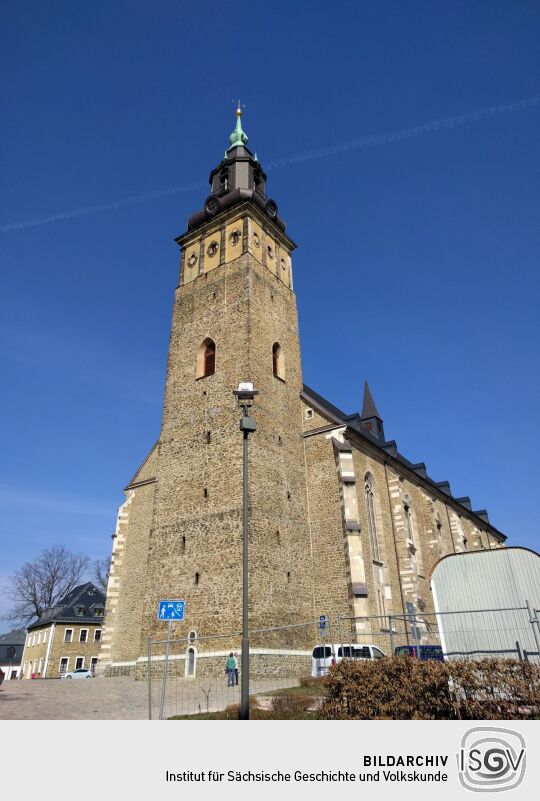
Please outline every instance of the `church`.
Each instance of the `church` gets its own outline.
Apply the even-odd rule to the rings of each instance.
[[[469,497],[453,497],[449,483],[432,481],[423,463],[412,464],[385,435],[383,420],[366,383],[362,411],[348,414],[303,383],[292,258],[296,246],[280,216],[277,202],[267,194],[266,174],[256,155],[248,148],[239,107],[228,150],[210,174],[210,193],[201,209],[190,216],[186,232],[176,238],[179,249],[179,281],[175,291],[160,437],[126,487],[115,530],[100,660],[101,672],[142,676],[147,665],[147,638],[164,639],[167,629],[156,617],[159,599],[186,599],[186,620],[175,624],[174,635],[197,645],[197,665],[204,663],[206,637],[240,632],[242,619],[242,436],[239,429],[240,412],[232,391],[243,381],[252,381],[258,391],[252,412],[258,427],[249,439],[249,629],[298,624],[338,615],[357,620],[357,632],[377,643],[388,625],[388,615],[422,615],[434,610],[429,581],[433,567],[444,554],[502,547],[506,537],[489,522],[486,510],[473,510]]]

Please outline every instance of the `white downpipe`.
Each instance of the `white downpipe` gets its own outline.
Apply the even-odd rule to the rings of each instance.
[[[47,673],[49,661],[50,653],[54,636],[55,627],[55,623],[53,621],[49,636],[47,652],[46,651],[45,662],[42,676],[45,678],[47,677]]]

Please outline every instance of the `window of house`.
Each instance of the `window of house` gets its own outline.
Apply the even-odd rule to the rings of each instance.
[[[372,558],[377,561],[380,561],[380,553],[375,514],[374,499],[374,484],[372,475],[366,472],[364,485],[367,510],[368,524],[372,553]]]
[[[197,638],[197,633],[195,630],[191,630],[189,633],[188,638],[189,643],[192,644],[194,643]]]
[[[279,343],[275,342],[272,347],[272,358],[273,374],[274,376],[283,380],[285,379],[284,359],[283,351]]]
[[[84,666],[84,657],[77,657],[76,659],[75,670],[82,669]]]
[[[92,657],[91,660],[91,666],[90,666],[93,673],[95,670],[95,668],[98,662],[98,657]]]
[[[79,606],[76,611],[78,616],[84,616],[85,614],[85,607],[83,606]]]
[[[88,636],[88,629],[81,629],[79,639],[79,643],[83,643],[87,642]]]
[[[94,642],[99,642],[101,639],[101,629],[96,629],[94,632]]]
[[[96,607],[94,611],[94,615],[97,616],[103,616],[104,612],[104,611],[103,607]]]
[[[314,413],[313,409],[309,408],[306,408],[305,413],[305,419],[308,420],[313,418]]]
[[[73,629],[67,629],[65,630],[64,637],[64,643],[68,643],[72,642],[73,636]]]
[[[197,355],[197,378],[203,378],[214,374],[216,366],[216,346],[214,341],[210,338],[206,338],[199,347]]]
[[[64,657],[60,659],[59,672],[63,673],[67,671],[69,667],[69,659],[68,657]]]

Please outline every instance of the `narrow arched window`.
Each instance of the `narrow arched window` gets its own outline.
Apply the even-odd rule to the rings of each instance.
[[[186,669],[186,673],[187,677],[195,677],[196,656],[196,652],[194,647],[189,647],[187,650]]]
[[[283,352],[281,347],[279,343],[275,342],[272,347],[272,357],[273,375],[281,380],[285,380],[284,357]]]
[[[411,565],[415,573],[423,575],[424,571],[423,566],[423,561],[421,549],[415,521],[412,510],[410,497],[406,494],[404,498],[403,506],[405,522],[405,532],[408,543],[408,548],[411,560]]]
[[[370,473],[366,473],[364,485],[367,511],[368,525],[370,537],[372,553],[372,558],[377,561],[380,561],[380,552],[377,532],[374,501],[374,491],[373,478]]]
[[[223,170],[220,174],[220,192],[228,191],[229,187],[229,170]]]
[[[216,365],[216,346],[214,341],[210,338],[206,338],[199,347],[197,355],[197,378],[203,378],[214,374]]]

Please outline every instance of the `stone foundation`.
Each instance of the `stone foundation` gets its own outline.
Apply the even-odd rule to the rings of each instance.
[[[297,678],[311,675],[311,652],[289,651],[259,652],[255,651],[250,654],[250,678],[254,679],[275,678]],[[225,664],[228,653],[220,654],[198,654],[195,663],[195,672],[193,676],[186,676],[186,659],[185,655],[169,657],[168,676],[173,677],[179,677],[189,679],[214,678],[221,678],[225,673]],[[139,660],[133,673],[116,673],[115,665],[108,669],[107,675],[134,675],[136,680],[145,680],[148,676],[148,659]],[[163,678],[164,656],[152,658],[152,678]],[[123,666],[120,670],[127,670]],[[240,666],[240,656],[238,660]]]

